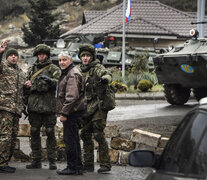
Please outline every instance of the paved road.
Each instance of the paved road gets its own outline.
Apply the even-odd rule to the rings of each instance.
[[[43,168],[41,169],[33,170],[29,170],[25,169],[26,163],[12,162],[9,164],[17,168],[16,172],[13,174],[1,174],[0,172],[0,180],[70,180],[68,179],[77,180],[144,180],[148,174],[153,170],[149,168],[139,168],[128,166],[113,166],[111,172],[106,174],[98,174],[96,171],[92,173],[85,173],[84,175],[80,176],[61,176],[56,174],[56,171],[52,170],[48,170],[48,163],[44,162],[43,164]],[[65,168],[66,164],[64,163],[58,163],[58,168],[60,169]],[[97,164],[94,169],[96,170],[99,168]]]
[[[198,104],[198,102],[194,100],[190,100],[187,104],[180,106],[175,106],[169,105],[166,101],[162,100],[117,100],[117,107],[113,110],[109,112],[107,120],[109,125],[110,124],[115,124],[119,126],[122,131],[125,131],[146,126],[150,127],[151,126],[156,126],[160,127],[167,126],[176,126],[180,121],[185,114]]]
[[[192,108],[197,104],[197,102],[193,100],[189,101],[188,103],[184,105],[178,106],[169,105],[166,101],[160,100],[117,100],[117,106],[114,110],[110,111],[108,117],[108,121],[117,121],[130,120],[144,118],[150,118],[166,116],[184,115],[185,114]]]

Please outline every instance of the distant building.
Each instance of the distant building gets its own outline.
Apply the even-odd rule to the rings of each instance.
[[[166,48],[170,44],[176,45],[184,42],[185,40],[190,38],[189,33],[190,29],[196,28],[196,25],[191,25],[191,22],[196,22],[197,19],[194,13],[189,13],[181,11],[169,6],[163,4],[158,1],[140,0],[131,0],[131,17],[130,21],[126,25],[126,45],[133,47],[150,48]],[[121,45],[122,41],[122,32],[123,4],[120,4],[106,11],[85,11],[83,17],[82,25],[79,26],[61,35],[61,39],[62,38],[66,39],[72,36],[80,36],[105,37],[105,41],[110,41],[117,45]]]

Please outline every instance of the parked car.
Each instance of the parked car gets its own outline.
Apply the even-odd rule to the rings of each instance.
[[[148,180],[184,180],[207,179],[207,97],[199,100],[199,105],[190,111],[186,115],[173,133],[164,150],[162,155],[156,155],[151,151],[135,150],[130,153],[129,158],[129,164],[133,166],[142,167],[153,167],[155,170],[145,179]]]

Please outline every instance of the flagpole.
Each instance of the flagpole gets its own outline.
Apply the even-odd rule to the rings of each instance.
[[[122,38],[122,77],[124,83],[125,81],[125,31],[126,17],[125,12],[126,14],[126,0],[123,0],[123,23]]]

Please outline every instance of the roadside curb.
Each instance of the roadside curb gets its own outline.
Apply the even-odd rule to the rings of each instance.
[[[165,100],[164,93],[162,92],[148,92],[144,93],[140,93],[138,94],[132,93],[134,94],[128,93],[120,94],[116,93],[115,96],[116,100],[126,99],[127,100],[133,100],[131,99],[140,100]]]
[[[118,100],[166,100],[165,97],[164,92],[146,92],[144,93],[142,92],[138,94],[132,93],[120,93],[122,94],[116,93],[115,95],[115,99]],[[192,94],[191,94],[189,99],[195,99],[194,95]]]

